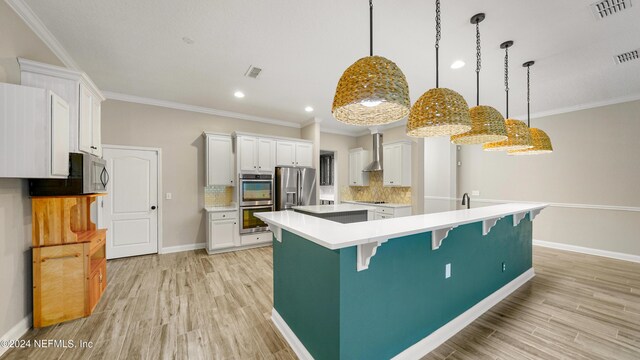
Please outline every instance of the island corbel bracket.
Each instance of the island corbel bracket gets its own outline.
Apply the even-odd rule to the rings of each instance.
[[[441,245],[443,241],[448,235],[448,233],[452,230],[458,226],[453,226],[451,227],[450,227],[434,230],[431,231],[432,235],[432,250],[437,250]]]
[[[538,214],[543,210],[541,209],[534,209],[529,212],[530,216],[530,221],[533,221]]]
[[[278,242],[282,242],[282,231],[280,227],[270,224],[268,224],[268,228],[273,234],[273,235]]]
[[[368,269],[371,259],[376,253],[379,246],[388,241],[388,239],[383,239],[385,240],[376,241],[359,245],[357,245],[357,272],[362,271]]]
[[[513,225],[514,227],[518,226],[521,221],[523,220],[527,213],[528,212],[523,212],[519,213],[514,213],[513,216]]]
[[[497,218],[492,218],[484,220],[483,221],[482,223],[483,227],[483,236],[485,236],[490,232],[491,228],[495,226],[499,219],[500,221],[501,217],[495,217]]]

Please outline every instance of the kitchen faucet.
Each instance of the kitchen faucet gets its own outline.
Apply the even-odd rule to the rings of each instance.
[[[467,205],[467,209],[470,209],[470,198],[468,194],[469,193],[464,193],[463,198],[462,196],[462,201],[461,205]]]

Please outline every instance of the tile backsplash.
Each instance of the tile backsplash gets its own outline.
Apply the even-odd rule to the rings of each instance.
[[[356,187],[352,186],[345,186],[341,188],[341,200],[364,201],[383,201],[388,203],[407,204],[411,204],[411,187],[383,187],[383,173],[379,171],[377,172],[371,172],[369,175],[369,186]]]
[[[205,202],[205,207],[223,206],[227,206],[232,203],[233,193],[233,187],[217,186],[208,186],[204,188]]]

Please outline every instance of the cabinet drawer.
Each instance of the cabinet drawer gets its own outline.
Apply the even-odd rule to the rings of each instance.
[[[229,212],[213,212],[209,214],[209,220],[219,220],[236,219],[237,217],[237,212],[235,211],[231,211]]]
[[[266,233],[261,233],[242,235],[241,238],[241,245],[243,246],[264,243],[271,242],[272,240],[272,233],[270,232],[264,232]]]
[[[376,210],[378,213],[387,215],[391,215],[392,218],[394,214],[395,213],[393,208],[383,207],[378,207]]]

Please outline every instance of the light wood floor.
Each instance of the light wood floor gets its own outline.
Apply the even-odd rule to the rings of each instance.
[[[94,342],[94,348],[76,349],[53,348],[43,349],[12,349],[2,359],[196,359],[296,359],[293,353],[269,320],[272,303],[272,266],[271,247],[210,256],[203,251],[148,256],[108,261],[109,286],[95,313],[90,317],[38,330],[30,330],[23,339],[81,340]],[[534,254],[535,278],[423,359],[640,359],[640,264],[631,263],[535,247]]]

